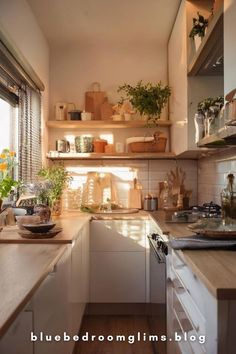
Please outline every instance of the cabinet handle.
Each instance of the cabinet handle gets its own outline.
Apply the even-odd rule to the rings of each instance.
[[[173,289],[175,289],[178,294],[180,294],[186,291],[184,287],[179,283],[178,279],[174,279],[172,280],[169,278],[167,278],[167,283],[169,283]]]
[[[55,264],[49,274],[50,276],[54,276],[57,271],[57,264]]]

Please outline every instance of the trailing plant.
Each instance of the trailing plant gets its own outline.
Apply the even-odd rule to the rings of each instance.
[[[65,170],[64,166],[60,165],[54,165],[50,167],[45,167],[40,170],[38,174],[39,176],[49,183],[47,190],[43,190],[43,194],[44,198],[48,200],[48,203],[51,208],[55,202],[59,200],[63,192],[63,190],[67,184],[68,184],[71,179],[69,175],[68,171]]]
[[[148,124],[156,124],[161,115],[161,113],[166,104],[171,93],[171,89],[168,85],[164,86],[160,82],[155,85],[150,83],[145,84],[141,81],[139,81],[136,86],[132,86],[128,84],[124,84],[118,88],[118,92],[125,92],[126,98],[122,97],[121,101],[128,99],[136,111],[137,111],[142,115],[146,115]]]
[[[208,19],[206,19],[198,12],[197,11],[198,18],[193,18],[193,26],[190,32],[189,37],[191,38],[195,38],[193,37],[198,36],[202,38],[205,36],[205,29],[207,28],[208,24]]]

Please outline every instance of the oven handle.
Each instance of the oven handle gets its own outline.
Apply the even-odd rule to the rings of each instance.
[[[158,261],[158,263],[166,263],[166,257],[164,256],[162,251],[157,250],[153,243],[153,242],[150,236],[148,236],[150,246],[156,257]]]

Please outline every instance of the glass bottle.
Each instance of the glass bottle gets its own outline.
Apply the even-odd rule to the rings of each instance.
[[[236,219],[236,187],[234,181],[234,176],[231,172],[227,177],[228,181],[226,188],[224,188],[221,194],[221,196],[222,216],[224,220],[231,218],[232,219]]]

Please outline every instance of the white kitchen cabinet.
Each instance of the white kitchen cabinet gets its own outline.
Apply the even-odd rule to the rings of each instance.
[[[0,354],[34,354],[33,349],[33,343],[30,339],[30,334],[33,330],[33,312],[28,310],[24,310],[19,314],[17,318],[5,334],[0,341]]]
[[[194,151],[198,150],[195,140],[195,135],[194,116],[197,111],[197,104],[206,97],[215,97],[223,94],[223,76],[188,76],[188,66],[191,59],[191,55],[192,41],[189,37],[189,33],[192,25],[192,19],[197,13],[197,9],[190,1],[182,0],[168,44],[168,68],[169,84],[172,90],[169,102],[169,117],[172,122],[171,131],[171,151],[175,152],[177,155],[191,151],[194,157]]]
[[[235,19],[236,9],[236,0],[224,0],[224,84],[225,94],[229,93],[232,90],[236,88],[236,75],[235,66],[236,48],[233,43],[236,35],[236,23]]]
[[[91,255],[90,292],[90,302],[99,303],[145,303],[145,252],[92,252]]]
[[[178,353],[210,354],[225,353],[234,353],[230,351],[222,351],[219,349],[221,344],[219,339],[222,334],[219,329],[223,320],[225,309],[225,304],[216,300],[213,296],[183,260],[179,252],[171,251],[167,258],[167,337],[174,339],[171,341],[167,341],[167,354]],[[175,333],[182,337],[181,341],[174,341]],[[196,337],[195,341],[190,340],[191,335]],[[183,339],[185,334],[188,339]]]
[[[42,332],[47,335],[63,335],[63,333],[68,331],[70,327],[70,319],[69,296],[71,261],[71,253],[70,246],[67,246],[67,248],[60,259],[38,289],[33,298],[34,324],[34,332],[37,336]],[[72,342],[56,341],[47,342],[45,339],[42,341],[38,341],[34,342],[34,354],[50,354],[55,351],[58,354],[66,354],[72,351]]]
[[[90,242],[90,302],[95,303],[145,303],[147,298],[146,285],[147,272],[146,261],[146,249],[147,241],[146,239],[147,221],[143,220],[114,220],[112,221],[93,221],[91,225]]]
[[[70,324],[71,332],[73,335],[78,334],[81,323],[86,304],[88,302],[89,284],[89,223],[82,228],[73,242],[71,252],[71,276],[70,299]]]
[[[88,223],[83,227],[82,232],[82,300],[83,308],[84,310],[86,305],[89,301],[89,286],[90,266],[90,258],[89,260],[90,252],[90,242],[89,244],[90,238],[90,223]]]

